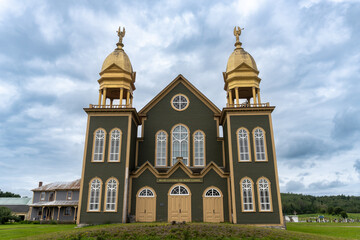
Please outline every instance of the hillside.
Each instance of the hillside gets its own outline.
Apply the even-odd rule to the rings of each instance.
[[[284,214],[294,214],[294,210],[298,214],[323,213],[328,213],[333,211],[337,208],[348,213],[360,213],[360,197],[356,196],[347,196],[343,195],[333,196],[315,196],[299,194],[287,193],[281,193],[282,205]]]

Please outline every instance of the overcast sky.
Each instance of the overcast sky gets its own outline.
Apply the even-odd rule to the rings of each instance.
[[[138,111],[178,75],[182,74],[221,109],[225,106],[225,94],[222,73],[226,68],[227,61],[234,48],[233,29],[235,25],[245,28],[240,37],[244,48],[254,57],[260,72],[262,101],[276,106],[273,117],[281,192],[290,192],[320,195],[360,195],[360,23],[360,1],[322,1],[318,0],[290,1],[122,1],[16,1],[0,0],[0,190],[31,196],[30,189],[37,187],[38,182],[70,181],[80,177],[83,156],[87,115],[82,108],[97,103],[99,71],[106,56],[114,50],[117,39],[116,31],[119,25],[126,27],[125,49],[137,74],[134,104]]]

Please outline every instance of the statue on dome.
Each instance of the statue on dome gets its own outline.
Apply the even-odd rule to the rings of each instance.
[[[239,37],[241,34],[241,30],[244,30],[244,28],[236,27],[235,25],[234,30],[234,36],[236,36],[236,42],[239,42]]]
[[[125,27],[123,27],[123,31],[121,31],[121,27],[119,25],[119,28],[117,32],[119,37],[119,41],[118,44],[122,46],[123,46],[122,41],[125,35]]]

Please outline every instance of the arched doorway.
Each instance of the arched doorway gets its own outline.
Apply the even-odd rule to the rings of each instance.
[[[154,190],[152,188],[148,187],[143,187],[137,192],[136,205],[136,221],[139,222],[151,222],[156,221],[156,194]]]
[[[174,221],[181,222],[185,221],[186,222],[190,222],[191,220],[191,193],[187,186],[183,184],[174,184],[170,189],[168,193],[168,220],[169,222]]]
[[[223,195],[220,190],[220,189],[213,187],[209,187],[204,191],[203,196],[203,221],[206,222],[223,222],[224,220],[223,207]]]

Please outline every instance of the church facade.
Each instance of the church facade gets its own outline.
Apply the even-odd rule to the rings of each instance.
[[[117,48],[106,58],[101,69],[99,82],[100,86],[98,104],[90,106],[84,109],[88,116],[77,222],[79,224],[91,224],[127,222],[134,220],[138,222],[152,222],[156,221],[169,222],[229,222],[243,224],[274,226],[283,226],[283,220],[276,160],[271,114],[275,107],[261,102],[259,85],[261,80],[258,76],[259,71],[252,56],[243,49],[239,37],[242,29],[236,27],[233,32],[236,37],[235,49],[229,58],[226,70],[223,74],[225,90],[227,94],[227,105],[221,110],[183,76],[179,75],[144,107],[139,111],[132,107],[136,74],[132,68],[130,60],[124,50],[122,40],[126,31],[119,28]],[[223,134],[219,130],[222,126]]]

